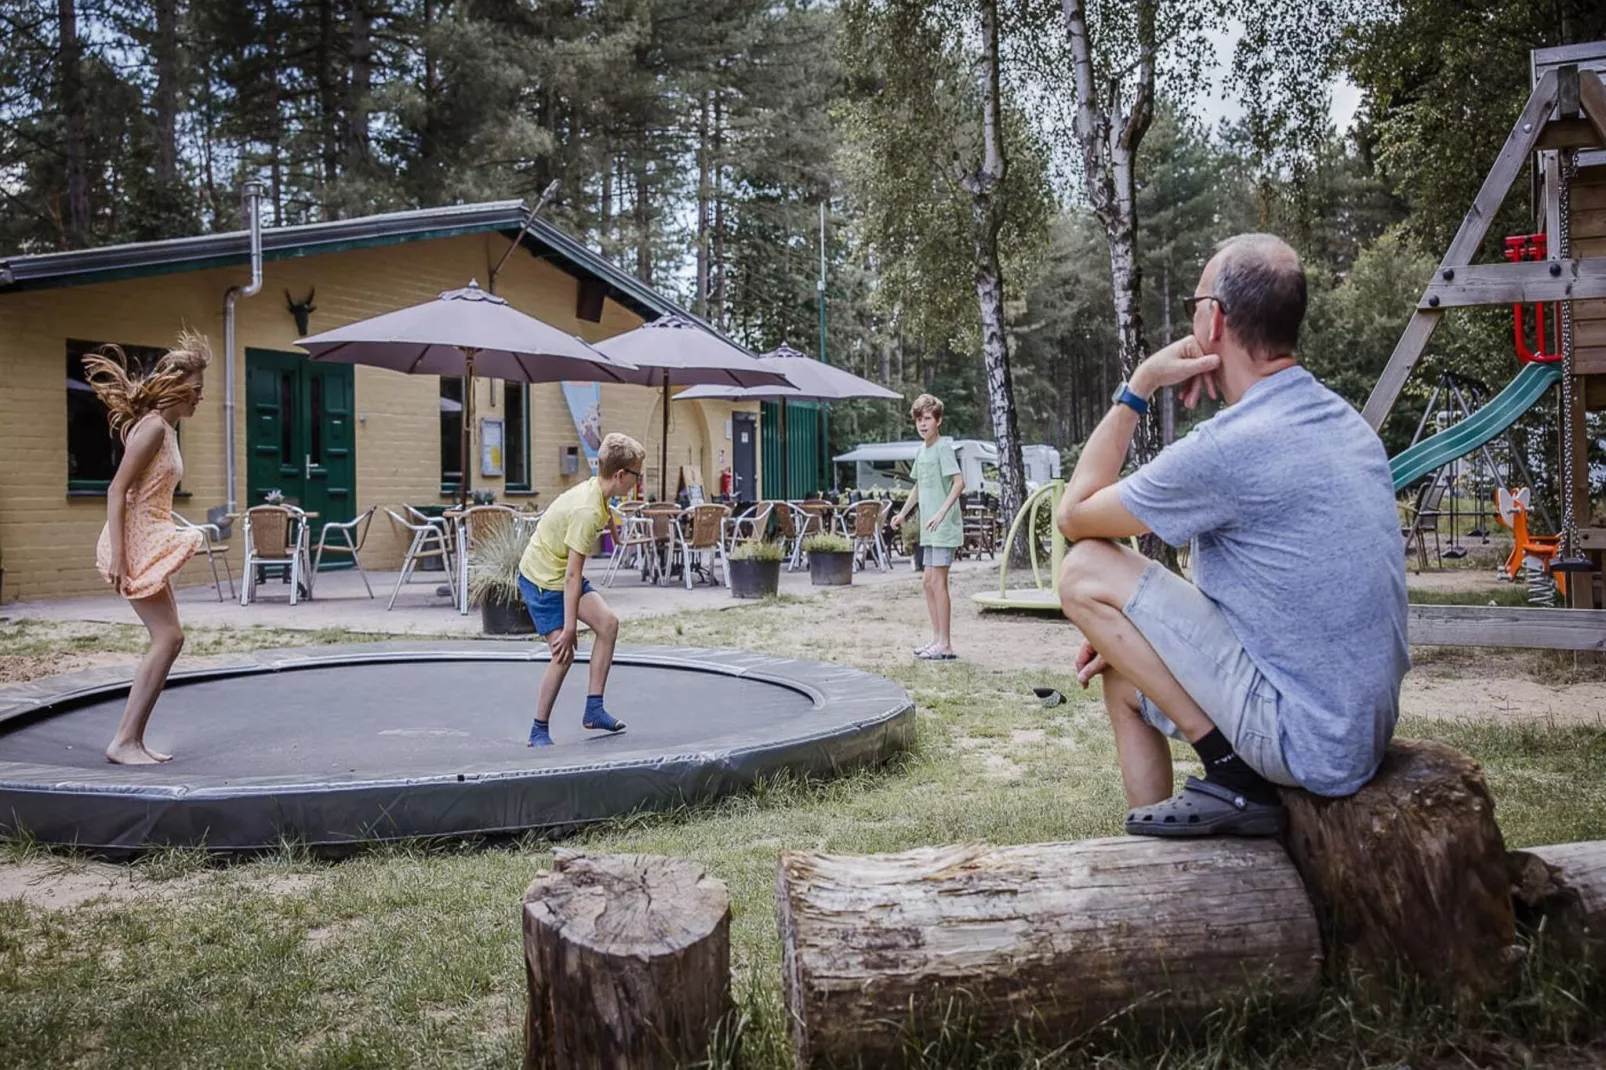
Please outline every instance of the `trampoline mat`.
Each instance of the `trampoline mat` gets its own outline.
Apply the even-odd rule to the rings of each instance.
[[[555,747],[531,750],[525,744],[545,663],[523,661],[423,661],[326,666],[174,683],[160,698],[146,735],[150,747],[177,755],[152,778],[172,783],[190,776],[224,779],[291,778],[332,781],[495,772],[558,764],[613,762],[720,747],[800,729],[816,708],[810,695],[799,689],[759,679],[659,665],[617,664],[607,685],[608,709],[630,727],[617,735],[585,731],[581,726],[588,666],[580,661],[572,667],[551,719]],[[104,752],[121,714],[125,698],[116,694],[0,733],[0,761],[106,771]],[[128,780],[139,780],[140,769],[128,769]]]

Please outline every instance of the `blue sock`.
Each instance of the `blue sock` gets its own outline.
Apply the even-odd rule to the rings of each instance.
[[[604,706],[604,699],[602,695],[587,695],[583,727],[590,729],[598,729],[610,731],[619,731],[625,727],[624,723],[616,720],[608,713]]]
[[[553,746],[554,743],[550,736],[548,723],[537,720],[533,720],[528,742],[528,746],[535,747]]]

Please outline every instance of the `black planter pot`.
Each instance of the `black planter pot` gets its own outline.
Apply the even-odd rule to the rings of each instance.
[[[754,599],[775,595],[778,589],[782,561],[732,560],[728,562],[732,593],[735,598]]]
[[[485,634],[500,635],[524,635],[533,634],[535,630],[534,624],[522,599],[511,601],[503,601],[499,599],[490,599],[481,603],[482,630]]]
[[[849,552],[823,552],[815,551],[809,553],[809,567],[812,586],[834,586],[851,585],[853,577],[853,554]]]

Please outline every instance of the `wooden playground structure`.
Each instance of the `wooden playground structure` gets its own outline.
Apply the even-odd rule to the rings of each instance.
[[[1528,536],[1525,495],[1518,565],[1532,564],[1553,577],[1567,609],[1412,605],[1410,639],[1417,644],[1500,646],[1606,651],[1606,612],[1602,589],[1606,527],[1593,526],[1589,490],[1587,413],[1606,411],[1606,81],[1606,41],[1537,50],[1532,55],[1533,91],[1420,300],[1362,414],[1375,430],[1385,421],[1444,315],[1452,308],[1512,306],[1520,369],[1509,385],[1454,425],[1413,445],[1390,461],[1397,492],[1484,448],[1557,388],[1561,432],[1559,476],[1562,498],[1555,536]],[[1002,557],[999,588],[974,597],[985,608],[1056,610],[1063,541],[1051,519],[1062,484],[1056,481],[1029,497],[1012,524]],[[1473,263],[1499,208],[1532,160],[1536,196],[1535,233],[1506,239],[1504,263]],[[1011,544],[1024,536],[1029,546],[1031,586],[1009,587]],[[1533,326],[1534,345],[1528,347],[1525,319]]]

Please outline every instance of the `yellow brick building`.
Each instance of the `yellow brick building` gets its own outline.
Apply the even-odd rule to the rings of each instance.
[[[259,295],[236,302],[236,352],[224,355],[224,294],[249,280],[249,236],[243,232],[0,261],[0,602],[106,591],[94,567],[94,545],[105,519],[105,485],[116,462],[97,403],[77,378],[82,353],[105,342],[160,351],[186,325],[209,335],[215,356],[200,410],[179,429],[185,469],[177,510],[196,521],[226,503],[225,435],[235,437],[237,505],[255,504],[270,481],[294,500],[302,467],[283,459],[304,456],[308,474],[347,464],[351,491],[332,511],[358,513],[372,505],[442,505],[455,501],[458,451],[450,432],[452,408],[460,408],[460,382],[363,367],[312,365],[297,348],[297,338],[423,301],[477,279],[482,287],[529,217],[516,200],[263,230],[263,283]],[[496,291],[518,309],[589,341],[599,341],[679,308],[553,227],[535,221],[497,275]],[[583,454],[564,464],[580,437],[559,385],[476,380],[470,486],[513,504],[548,501],[590,473]],[[757,405],[686,401],[672,404],[669,450],[671,492],[682,466],[698,466],[713,495],[721,472],[739,464],[733,436],[756,435]],[[662,395],[648,388],[604,384],[600,389],[602,430],[630,433],[648,446],[647,487],[658,487]],[[406,544],[379,512],[362,558],[374,568],[395,567]],[[499,421],[505,440],[502,475],[482,475],[480,431]],[[225,426],[223,359],[233,360],[237,381],[234,427]],[[340,450],[328,438],[328,414],[339,406],[344,425]],[[179,582],[211,582],[204,562],[191,562]],[[312,306],[300,325],[291,303]],[[748,497],[759,492],[756,467]]]

